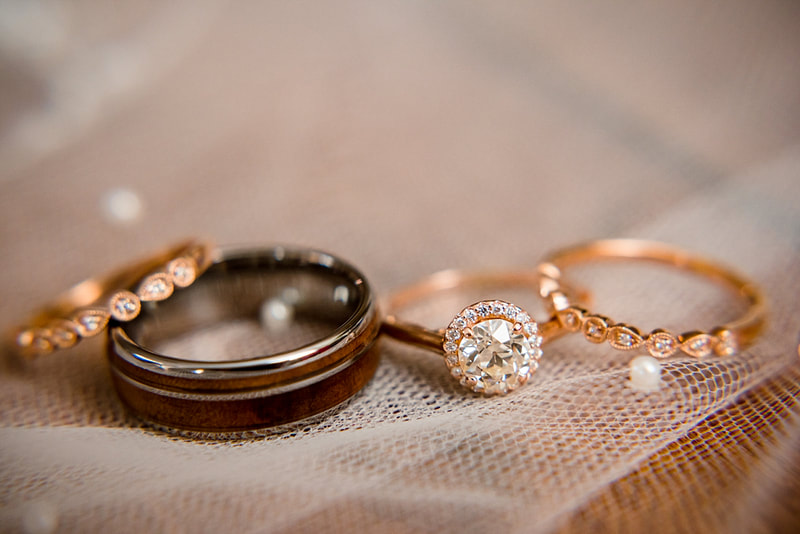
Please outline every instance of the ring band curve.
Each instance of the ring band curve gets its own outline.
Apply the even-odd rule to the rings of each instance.
[[[139,315],[143,302],[154,302],[169,298],[175,289],[188,287],[210,264],[213,245],[207,241],[191,239],[172,246],[117,270],[107,275],[88,279],[74,286],[34,313],[19,326],[10,331],[10,345],[16,354],[26,359],[30,359],[61,349],[73,346],[83,338],[95,336],[103,331],[112,318],[118,321],[130,321]]]
[[[617,350],[646,349],[653,357],[664,358],[675,355],[679,351],[699,359],[713,354],[720,356],[732,355],[752,343],[764,327],[767,313],[766,300],[760,289],[753,282],[724,266],[674,246],[658,242],[632,239],[611,239],[589,242],[558,250],[547,256],[539,266],[541,296],[547,300],[562,327],[572,332],[581,332],[588,341],[595,343],[607,342]],[[576,264],[603,260],[642,260],[663,264],[700,275],[725,286],[734,292],[747,303],[748,309],[740,318],[706,331],[695,330],[677,334],[660,328],[643,335],[638,328],[627,323],[616,322],[605,316],[588,312],[578,303],[574,303],[564,285],[563,270]]]
[[[380,328],[380,320],[368,280],[353,266],[327,253],[302,248],[269,247],[256,249],[223,250],[216,261],[191,289],[151,310],[146,310],[135,322],[114,325],[109,331],[108,354],[114,384],[123,403],[143,420],[171,429],[208,433],[233,433],[260,429],[304,419],[338,405],[358,392],[374,374],[379,356],[376,342]],[[324,335],[297,347],[270,354],[231,360],[198,360],[167,356],[147,347],[153,337],[180,337],[194,325],[201,330],[222,320],[257,316],[277,298],[280,306],[288,306],[292,317],[327,321]]]
[[[465,387],[477,393],[488,394],[505,394],[525,384],[536,370],[542,354],[541,344],[567,332],[555,316],[544,323],[537,323],[520,307],[507,301],[487,300],[478,302],[464,308],[450,323],[448,327],[436,330],[398,319],[396,313],[412,303],[426,298],[436,293],[463,288],[498,287],[528,287],[535,292],[539,281],[537,272],[530,270],[473,272],[450,270],[438,272],[392,294],[387,301],[387,313],[383,325],[383,332],[391,337],[444,355],[450,374]]]

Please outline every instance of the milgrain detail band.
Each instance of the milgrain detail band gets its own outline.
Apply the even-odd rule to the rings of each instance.
[[[537,369],[543,343],[561,334],[564,329],[556,318],[540,324],[519,306],[502,300],[484,300],[466,307],[454,317],[446,328],[435,330],[397,319],[396,313],[414,302],[427,298],[439,292],[470,287],[527,287],[534,291],[538,286],[538,277],[534,271],[476,272],[448,270],[437,273],[393,294],[387,302],[388,314],[383,323],[383,332],[399,340],[443,354],[449,373],[465,387],[477,393],[490,394],[505,394],[525,384]]]
[[[734,271],[716,263],[673,246],[657,242],[628,239],[612,239],[595,241],[555,251],[539,265],[540,295],[548,301],[562,327],[572,332],[581,332],[588,341],[595,343],[608,342],[611,347],[623,351],[644,349],[656,358],[666,358],[674,355],[679,351],[697,358],[703,358],[715,354],[721,356],[731,355],[751,343],[764,327],[766,319],[765,297],[754,283]],[[565,290],[563,271],[572,265],[603,260],[642,260],[660,263],[704,276],[729,288],[747,303],[748,308],[742,317],[706,331],[694,330],[678,334],[659,328],[646,335],[630,324],[615,321],[605,316],[588,312],[580,302],[575,302]]]
[[[134,323],[113,326],[109,332],[108,354],[115,386],[122,400],[140,418],[165,428],[206,433],[234,433],[260,429],[304,419],[338,405],[362,389],[375,372],[379,357],[376,341],[380,330],[380,320],[367,279],[355,268],[330,254],[302,248],[271,247],[255,249],[225,250],[199,283],[161,309],[146,310]],[[213,309],[216,316],[207,316],[199,320],[198,328],[228,320],[239,320],[259,310],[276,295],[293,295],[287,303],[300,318],[324,317],[330,328],[321,338],[293,349],[251,358],[205,361],[168,356],[147,348],[148,337],[166,330],[165,337],[181,336],[194,325],[180,316],[195,313],[197,309]]]
[[[211,264],[213,247],[210,242],[198,240],[188,240],[133,263],[105,276],[88,279],[78,284],[35,313],[20,326],[11,331],[11,344],[17,354],[28,359],[73,346],[83,338],[95,336],[102,332],[111,320],[123,322],[135,319],[141,311],[143,302],[161,301],[170,297],[175,289],[188,287]]]

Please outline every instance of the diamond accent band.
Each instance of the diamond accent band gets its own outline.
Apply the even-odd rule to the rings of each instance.
[[[658,358],[666,358],[674,355],[679,351],[696,358],[704,358],[713,354],[720,356],[734,355],[738,350],[739,344],[736,334],[727,329],[717,328],[708,333],[696,331],[688,332],[678,336],[662,329],[657,329],[646,335],[641,334],[635,327],[624,323],[615,323],[610,319],[596,315],[588,315],[585,310],[577,307],[570,307],[556,313],[563,327],[571,331],[581,331],[587,340],[594,343],[608,342],[614,349],[626,351],[644,347],[651,356]]]
[[[174,285],[169,273],[154,273],[143,280],[136,292],[139,299],[144,302],[159,301],[165,300],[171,296],[174,290]]]
[[[593,343],[608,342],[613,348],[624,351],[644,349],[654,358],[666,358],[681,352],[695,358],[705,358],[712,355],[731,356],[752,343],[763,330],[767,321],[767,298],[757,284],[733,270],[713,260],[669,244],[635,239],[606,239],[587,242],[553,251],[537,267],[539,278],[539,293],[548,303],[561,328],[573,332],[581,332],[587,340]],[[591,313],[579,306],[589,299],[563,277],[562,271],[576,265],[607,260],[644,261],[657,263],[700,276],[723,285],[747,306],[739,317],[707,331],[689,331],[679,335],[662,329],[656,329],[645,335],[634,326]]]
[[[538,335],[538,326],[525,311],[513,304],[502,301],[482,301],[465,308],[453,320],[445,331],[443,346],[446,364],[452,376],[464,386],[477,393],[492,395],[505,394],[525,384],[536,370],[542,354],[542,337]]]
[[[31,357],[70,347],[78,343],[80,339],[97,335],[105,329],[111,319],[122,322],[131,321],[140,314],[143,301],[161,301],[171,296],[175,289],[189,287],[211,263],[211,244],[192,240],[179,245],[106,278],[91,279],[75,287],[53,308],[60,311],[54,312],[47,308],[32,319],[30,325],[14,331],[14,339],[21,355]],[[72,294],[80,294],[84,284],[88,284],[94,296],[97,286],[102,286],[105,296],[99,299],[95,296],[82,302],[78,298],[73,302]],[[137,279],[141,280],[135,292],[114,286],[135,284]],[[66,313],[66,317],[60,317],[55,313]]]

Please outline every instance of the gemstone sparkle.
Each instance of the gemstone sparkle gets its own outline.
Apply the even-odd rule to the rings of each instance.
[[[472,379],[485,393],[505,393],[516,388],[527,380],[531,370],[531,362],[534,357],[534,347],[529,338],[519,331],[513,331],[514,323],[506,319],[486,319],[472,326],[473,337],[461,339],[458,349],[459,358],[465,378]]]

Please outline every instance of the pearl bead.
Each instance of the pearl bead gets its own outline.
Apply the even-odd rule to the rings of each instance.
[[[646,355],[635,357],[630,363],[630,385],[635,389],[641,391],[654,391],[659,389],[661,384],[661,364],[656,358]]]

